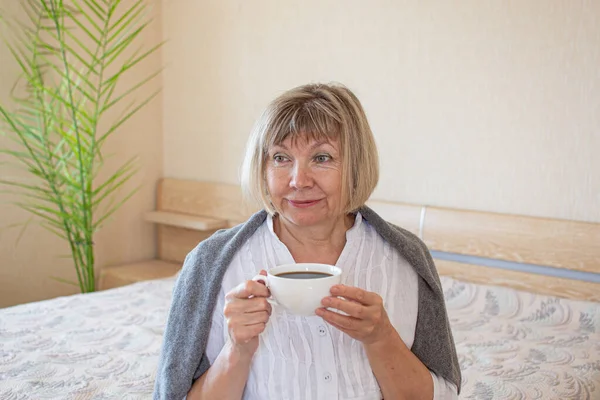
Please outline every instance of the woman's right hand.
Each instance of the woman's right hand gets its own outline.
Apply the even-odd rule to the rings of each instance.
[[[259,336],[264,330],[271,314],[272,310],[271,306],[267,300],[270,295],[269,289],[264,284],[250,280],[239,285],[226,294],[225,301],[224,314],[227,324],[229,334],[233,347],[243,356],[252,357],[258,348],[259,340]],[[266,273],[263,269],[259,274],[266,275]]]

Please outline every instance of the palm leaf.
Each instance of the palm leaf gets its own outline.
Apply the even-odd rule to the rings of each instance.
[[[137,166],[133,159],[127,161],[114,173],[102,181],[97,181],[98,174],[104,166],[103,144],[160,92],[155,92],[122,108],[122,114],[112,121],[104,121],[109,112],[146,85],[159,74],[159,69],[120,91],[122,78],[160,48],[162,43],[145,50],[131,50],[151,21],[145,17],[146,0],[137,0],[129,5],[119,0],[69,0],[68,4],[62,0],[20,0],[25,13],[25,20],[14,20],[0,13],[0,21],[9,28],[10,37],[2,36],[21,73],[11,91],[11,107],[0,104],[0,127],[16,148],[0,149],[0,153],[10,158],[35,181],[0,180],[1,192],[15,196],[21,200],[11,202],[37,217],[44,228],[68,242],[81,291],[93,291],[95,287],[95,263],[93,235],[139,188],[120,194],[125,185],[137,172]],[[101,124],[109,128],[98,131]]]
[[[131,198],[139,191],[140,187],[138,186],[132,190],[115,205],[109,208],[93,225],[95,230],[99,229],[107,219],[111,217],[117,210]]]
[[[135,21],[139,19],[141,14],[145,11],[146,7],[144,4],[144,0],[138,0],[135,4],[131,5],[127,11],[115,22],[109,27],[108,32],[110,35],[116,29],[122,27],[133,26]]]
[[[154,92],[145,100],[139,104],[132,110],[122,117],[118,119],[118,121],[103,134],[98,140],[99,143],[103,142],[121,126],[137,113],[138,111],[144,107],[156,97],[162,90],[159,89]]]
[[[24,235],[25,231],[28,227],[33,219],[33,217],[30,217],[23,225],[17,236],[15,246],[18,246],[21,240]]]
[[[53,276],[50,276],[50,278],[61,283],[69,284],[70,285],[75,286],[79,286],[79,284],[75,282],[61,278]]]

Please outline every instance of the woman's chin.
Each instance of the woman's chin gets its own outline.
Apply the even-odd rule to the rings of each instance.
[[[318,213],[307,211],[298,210],[294,210],[283,213],[283,217],[295,225],[300,226],[306,227],[318,225],[329,220],[328,216]]]

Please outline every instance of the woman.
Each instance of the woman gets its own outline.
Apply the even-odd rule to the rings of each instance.
[[[351,91],[339,85],[306,85],[289,91],[273,101],[260,118],[249,141],[243,170],[242,187],[265,207],[239,227],[218,232],[197,246],[187,257],[175,287],[155,387],[154,399],[296,399],[409,399],[456,398],[461,378],[439,278],[426,246],[412,234],[385,222],[374,212],[364,205],[378,182],[378,158],[374,139],[361,104]],[[336,265],[343,270],[342,283],[333,288],[313,317],[299,317],[268,303],[269,289],[251,279],[258,273],[278,265],[296,262],[314,262]]]

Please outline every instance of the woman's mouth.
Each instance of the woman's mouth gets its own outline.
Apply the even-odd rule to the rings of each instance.
[[[322,200],[308,200],[304,201],[292,200],[288,200],[288,201],[292,207],[299,208],[307,208],[313,206],[321,201]]]

